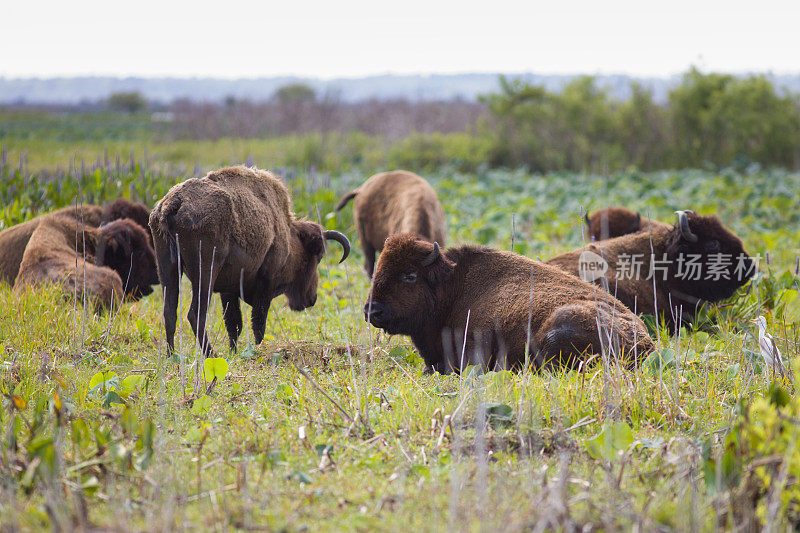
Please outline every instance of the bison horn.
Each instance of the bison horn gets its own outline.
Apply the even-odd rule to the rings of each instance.
[[[680,210],[674,212],[678,215],[679,221],[679,225],[681,233],[684,239],[690,242],[694,243],[698,241],[698,236],[691,231],[688,220],[687,213],[694,213],[690,210]]]
[[[586,225],[588,227],[591,225],[588,212],[585,212],[583,218]]]
[[[422,266],[430,266],[436,261],[440,254],[440,250],[439,247],[438,242],[434,242],[433,245],[434,247],[431,253],[426,256],[422,263]]]
[[[334,230],[326,230],[323,235],[326,240],[333,240],[341,244],[343,248],[343,253],[339,263],[341,263],[349,256],[350,250],[350,243],[346,236],[342,233]]]
[[[634,232],[639,231],[641,228],[641,215],[638,211],[636,214],[636,219],[634,223],[633,224],[632,228]]]

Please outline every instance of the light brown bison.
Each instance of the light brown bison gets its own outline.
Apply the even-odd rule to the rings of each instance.
[[[296,219],[292,211],[289,192],[279,178],[267,171],[238,166],[215,171],[202,178],[193,178],[174,186],[156,206],[150,216],[160,277],[164,293],[164,317],[168,348],[173,352],[180,277],[184,272],[192,284],[192,300],[188,317],[203,352],[207,357],[213,354],[205,329],[210,292],[219,292],[231,348],[235,349],[242,325],[239,297],[252,306],[252,325],[256,343],[262,342],[271,299],[286,294],[291,309],[298,311],[315,305],[318,281],[317,267],[324,252],[326,239],[337,240],[344,248],[341,263],[350,252],[348,238],[336,231],[324,231],[318,223]]]
[[[669,227],[670,225],[642,216],[638,213],[623,207],[610,207],[598,210],[591,214],[586,213],[584,217],[589,237],[594,242],[638,232],[647,232],[658,227]]]
[[[25,249],[15,284],[15,290],[21,290],[28,286],[50,283],[61,285],[81,298],[85,297],[100,307],[108,307],[125,295],[136,298],[148,295],[152,292],[151,286],[158,282],[154,252],[144,229],[130,219],[117,220],[98,228],[84,226],[70,216],[49,215],[40,220]]]
[[[651,231],[645,231],[589,244],[585,247],[553,258],[546,262],[603,287],[635,312],[662,317],[672,332],[679,322],[690,323],[700,305],[706,302],[714,302],[730,297],[755,274],[756,264],[745,252],[741,239],[725,228],[716,216],[700,216],[688,211],[678,211],[678,224],[654,226]]]
[[[609,294],[554,267],[511,253],[478,246],[464,246],[441,251],[437,243],[432,244],[407,233],[389,237],[379,259],[371,294],[364,306],[365,320],[389,333],[409,335],[429,368],[444,373],[461,370],[468,364],[481,364],[489,368],[522,368],[527,358],[534,368],[545,366],[576,366],[585,354],[613,353],[628,364],[652,351],[654,344],[641,320]]]
[[[342,198],[335,210],[341,210],[354,197],[354,218],[358,235],[365,258],[365,269],[369,277],[372,277],[375,265],[375,253],[383,249],[384,243],[389,236],[398,233],[413,233],[430,242],[439,242],[443,247],[445,243],[445,220],[443,210],[435,192],[426,180],[411,172],[400,170],[375,174],[359,187]]]
[[[149,238],[150,230],[148,224],[149,210],[142,203],[135,203],[123,198],[119,198],[104,206],[92,205],[74,206],[66,207],[50,213],[0,231],[0,283],[5,282],[11,285],[17,277],[24,252],[29,240],[43,218],[52,215],[71,217],[88,227],[97,227],[105,223],[124,218],[129,218],[146,230]]]

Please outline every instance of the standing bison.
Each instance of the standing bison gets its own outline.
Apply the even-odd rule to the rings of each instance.
[[[125,295],[135,299],[152,293],[152,285],[158,283],[154,252],[144,229],[130,219],[121,219],[97,228],[86,226],[68,216],[50,215],[39,220],[38,226],[31,236],[24,252],[14,286],[17,291],[29,286],[50,283],[60,284],[82,299],[84,295],[99,308],[107,308]]]
[[[627,306],[640,313],[662,317],[672,332],[678,323],[692,321],[696,311],[704,302],[715,302],[732,296],[755,272],[756,262],[745,253],[741,239],[725,228],[716,216],[700,216],[688,211],[678,211],[678,222],[675,226],[661,225],[645,231],[590,244],[583,248],[553,258],[546,262],[575,275],[604,287]]]
[[[413,233],[430,242],[445,243],[445,220],[443,210],[435,192],[428,182],[412,172],[398,170],[374,175],[358,188],[344,196],[336,208],[338,212],[354,197],[354,218],[358,235],[365,257],[365,269],[369,277],[373,275],[376,251],[381,251],[387,238],[395,233]]]
[[[202,178],[193,178],[174,186],[156,206],[150,217],[158,264],[158,270],[164,293],[164,317],[168,348],[173,351],[181,273],[185,273],[192,283],[192,301],[188,317],[204,355],[212,356],[213,352],[205,331],[206,318],[211,291],[220,293],[225,323],[231,348],[235,349],[242,325],[239,297],[252,306],[252,325],[256,343],[262,342],[271,299],[286,294],[291,309],[298,311],[315,305],[318,281],[317,266],[324,252],[326,239],[336,240],[344,247],[342,262],[351,250],[347,238],[337,231],[324,231],[318,223],[296,219],[292,212],[289,192],[280,179],[266,171],[237,166],[214,171]]]
[[[640,213],[632,211],[623,207],[610,207],[598,210],[591,214],[587,213],[584,218],[589,236],[592,241],[599,241],[639,232],[647,232],[659,227],[668,227],[669,225],[646,217],[642,217]]]
[[[379,259],[371,294],[364,307],[366,320],[389,333],[409,335],[429,368],[444,373],[461,370],[468,364],[482,364],[489,368],[522,368],[529,354],[529,364],[537,368],[544,366],[575,366],[586,353],[612,353],[629,363],[649,353],[654,347],[643,322],[622,304],[607,293],[579,280],[557,268],[511,253],[475,246],[465,246],[441,251],[437,243],[432,244],[408,234],[399,234],[389,238]]]
[[[44,217],[53,215],[71,218],[88,227],[96,227],[119,219],[130,218],[147,231],[148,237],[152,241],[148,224],[149,211],[142,203],[135,203],[123,198],[119,198],[104,206],[90,205],[65,207],[47,215],[44,215],[0,231],[0,283],[4,281],[9,284],[13,284],[18,274],[23,255],[30,239]]]

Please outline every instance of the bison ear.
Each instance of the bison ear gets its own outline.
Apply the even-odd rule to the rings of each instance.
[[[631,228],[632,232],[636,232],[640,230],[641,228],[641,215],[638,211],[636,214],[636,218],[632,224]]]
[[[447,281],[451,275],[456,264],[439,251],[438,244],[435,243],[434,249],[431,255],[435,255],[432,260],[428,265],[424,265],[427,269],[426,275],[431,285],[436,286],[440,285]],[[426,259],[431,259],[429,255]]]
[[[99,264],[104,265],[121,265],[128,262],[132,249],[131,241],[132,235],[129,228],[125,227],[121,229],[114,228],[110,231],[104,232],[98,249],[97,258]]]
[[[324,245],[321,228],[315,224],[305,223],[301,225],[298,235],[302,243],[305,250],[312,255],[321,255],[324,251]]]

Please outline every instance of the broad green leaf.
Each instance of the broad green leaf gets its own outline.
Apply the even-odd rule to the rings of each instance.
[[[228,362],[223,358],[206,358],[203,364],[204,377],[207,382],[212,382],[216,377],[218,382],[222,380],[227,375],[229,368]]]
[[[643,365],[652,375],[660,375],[665,370],[669,368],[675,368],[676,364],[674,349],[667,348],[660,351],[653,351],[644,361]]]
[[[205,395],[195,400],[191,409],[192,413],[197,415],[205,413],[212,405],[212,401],[210,397]]]
[[[112,371],[105,371],[96,373],[90,378],[89,385],[89,391],[91,392],[100,386],[104,389],[111,389],[111,384],[107,383],[118,377],[116,373]],[[101,391],[104,392],[105,390]]]
[[[135,390],[145,379],[145,375],[138,375],[134,374],[123,379],[119,383],[118,390],[123,393],[129,394]]]
[[[612,461],[623,451],[627,449],[633,442],[633,436],[631,428],[624,422],[619,421],[615,422],[606,422],[603,427],[600,433],[591,438],[584,441],[584,445],[589,455],[595,459],[602,459],[606,461]]]

